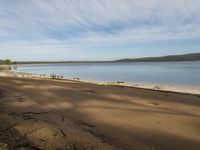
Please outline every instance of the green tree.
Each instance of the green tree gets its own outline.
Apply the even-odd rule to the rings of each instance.
[[[11,60],[7,59],[5,60],[5,64],[10,65],[11,64]]]

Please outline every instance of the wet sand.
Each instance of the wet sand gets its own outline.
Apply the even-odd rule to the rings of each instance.
[[[193,95],[170,92],[149,90],[129,87],[106,85],[100,85],[68,80],[63,81],[59,81],[48,79],[34,79],[11,77],[0,77],[0,149],[57,149],[82,150],[87,149],[102,150],[106,149],[149,150],[200,150],[200,95]]]

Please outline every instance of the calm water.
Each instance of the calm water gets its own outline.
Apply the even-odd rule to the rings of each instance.
[[[45,74],[49,75],[54,73],[58,75],[63,75],[65,78],[72,79],[75,77],[79,77],[82,80],[110,81],[121,81],[138,83],[148,83],[165,84],[174,85],[195,86],[200,87],[200,62],[141,62],[137,63],[84,63],[56,64],[34,65],[23,65],[17,66],[17,72],[25,72],[41,74]]]

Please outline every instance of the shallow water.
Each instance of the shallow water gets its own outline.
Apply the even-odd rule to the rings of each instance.
[[[72,79],[75,77],[79,77],[82,80],[107,81],[105,82],[112,81],[123,81],[131,83],[138,83],[163,84],[174,85],[193,86],[200,87],[200,60],[195,62],[146,62],[124,63],[78,63],[56,64],[47,64],[25,65],[18,65],[15,71],[41,74],[51,75],[49,74],[63,75],[65,78]]]

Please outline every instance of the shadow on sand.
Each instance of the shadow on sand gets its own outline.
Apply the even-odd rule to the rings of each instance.
[[[39,124],[40,122],[41,127],[46,128],[43,132],[59,131],[59,138],[65,138],[64,142],[68,143],[73,142],[73,144],[65,145],[63,149],[120,149],[144,149],[181,150],[185,150],[190,149],[195,150],[199,150],[200,144],[200,139],[191,138],[186,136],[182,136],[168,126],[168,131],[160,129],[161,124],[159,121],[165,120],[161,117],[166,117],[167,122],[170,127],[170,120],[176,120],[175,117],[180,118],[180,122],[186,118],[191,120],[191,127],[198,130],[200,118],[199,110],[200,100],[198,97],[190,95],[181,95],[173,93],[169,93],[161,92],[136,89],[125,88],[105,86],[101,86],[76,82],[68,83],[41,80],[21,79],[12,78],[6,81],[0,77],[0,87],[8,90],[10,98],[6,98],[2,89],[0,92],[1,103],[6,107],[3,115],[10,115],[19,121],[19,125],[11,123],[11,128],[4,130],[10,126],[0,127],[0,132],[1,136],[0,141],[4,145],[10,150],[20,146],[25,149],[46,149],[35,143],[34,143],[15,128],[15,126],[20,126],[22,120],[22,124],[28,122]],[[164,105],[168,102],[178,106],[189,106],[186,110],[183,109],[174,109]],[[190,111],[186,111],[189,107],[199,111],[195,113]],[[157,121],[159,130],[154,127],[149,127]],[[34,138],[42,138],[41,133],[34,135]],[[148,121],[142,122],[141,118],[145,118],[146,116]],[[148,119],[149,116],[155,116],[154,120]],[[0,122],[7,122],[4,117]],[[55,136],[55,141],[60,139]],[[124,121],[123,118],[129,120]],[[162,118],[156,118],[156,116],[160,117]],[[77,145],[73,145],[77,142]]]

